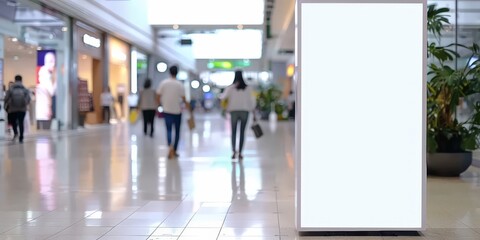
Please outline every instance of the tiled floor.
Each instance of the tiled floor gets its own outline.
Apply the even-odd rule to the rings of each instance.
[[[27,138],[23,145],[0,142],[0,240],[13,239],[109,240],[220,239],[224,240],[243,239],[247,240],[340,239],[460,239],[480,239],[480,170],[473,167],[460,178],[428,178],[428,229],[416,237],[362,236],[299,236],[294,229],[294,129],[293,122],[279,122],[276,126],[263,122],[265,136],[257,141],[250,132],[246,141],[245,158],[243,162],[232,162],[229,135],[229,123],[218,114],[197,115],[197,129],[191,132],[184,126],[178,160],[168,160],[162,120],[157,120],[155,138],[144,137],[139,123],[133,127],[123,124],[73,132],[60,132],[48,137],[41,135]]]

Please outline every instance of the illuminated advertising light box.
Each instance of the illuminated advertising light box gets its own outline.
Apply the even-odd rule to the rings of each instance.
[[[296,11],[296,76],[298,109],[296,119],[296,226],[299,231],[416,231],[425,229],[425,171],[426,55],[426,0],[399,0],[393,1],[359,0],[298,0]]]
[[[55,108],[56,110],[55,101],[56,89],[57,85],[56,72],[56,50],[37,50],[37,83],[35,91],[35,115],[37,121],[49,121],[55,118]]]

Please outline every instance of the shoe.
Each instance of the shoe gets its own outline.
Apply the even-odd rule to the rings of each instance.
[[[238,157],[239,157],[239,160],[243,160],[243,155],[240,153]]]
[[[18,136],[19,135],[15,134],[12,139],[12,142],[15,142],[17,140]]]
[[[168,159],[172,159],[176,157],[175,154],[175,150],[174,152],[173,148],[170,148],[168,156]]]
[[[236,156],[236,152],[233,152],[232,159],[235,159]]]

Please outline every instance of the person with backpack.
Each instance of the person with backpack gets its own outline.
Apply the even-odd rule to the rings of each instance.
[[[23,142],[24,126],[24,120],[26,113],[28,104],[30,103],[30,94],[28,90],[23,86],[22,81],[22,75],[15,75],[15,82],[7,92],[5,97],[6,109],[8,113],[8,119],[12,126],[14,132],[14,136],[12,140],[15,142],[17,138],[21,144]]]

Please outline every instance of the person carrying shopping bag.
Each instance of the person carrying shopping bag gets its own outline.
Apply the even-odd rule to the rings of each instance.
[[[254,96],[252,87],[248,86],[245,82],[243,77],[243,73],[240,69],[235,72],[235,77],[233,82],[230,86],[225,89],[224,93],[221,97],[222,100],[229,101],[225,109],[230,113],[231,125],[231,142],[233,154],[231,159],[235,159],[237,156],[241,161],[243,158],[242,152],[244,143],[245,135],[245,131],[249,115],[249,111],[253,113],[254,121],[256,121],[256,117],[255,112],[256,101]],[[237,128],[239,123],[240,125],[239,137],[239,141],[238,152],[236,147],[237,133]]]

